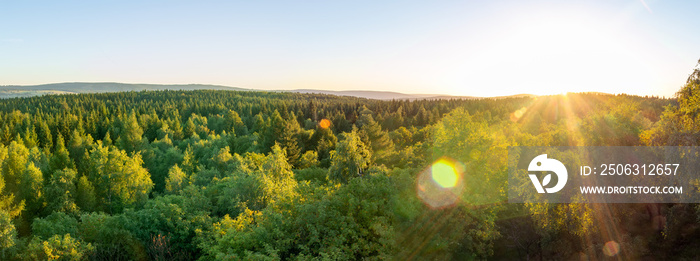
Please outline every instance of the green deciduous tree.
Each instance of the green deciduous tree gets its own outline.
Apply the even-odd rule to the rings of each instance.
[[[259,170],[254,173],[254,176],[259,177],[261,180],[263,191],[263,201],[266,204],[274,204],[275,202],[288,200],[292,198],[296,195],[296,189],[297,183],[293,176],[292,167],[287,161],[285,151],[276,144],[272,147],[272,151],[267,155]]]
[[[98,144],[90,153],[90,170],[87,176],[89,181],[95,186],[95,194],[100,204],[99,209],[109,213],[119,213],[125,208],[129,208],[141,206],[146,202],[149,193],[153,187],[153,183],[147,170],[142,167],[143,162],[139,153],[129,157],[125,151],[114,148],[108,148]]]
[[[75,202],[76,187],[75,186],[77,172],[72,169],[65,169],[63,170],[55,170],[50,177],[48,182],[44,188],[44,192],[46,199],[46,207],[44,211],[47,215],[53,212],[63,212],[71,214],[77,214],[79,210]]]
[[[26,205],[23,217],[26,221],[31,221],[35,216],[41,212],[44,206],[44,201],[43,188],[44,182],[43,175],[39,168],[36,167],[34,163],[29,163],[28,167],[24,171],[21,178],[18,195],[20,200],[24,200]]]
[[[700,144],[700,105],[700,60],[696,68],[686,81],[686,83],[676,94],[678,102],[678,106],[667,106],[660,120],[654,124],[653,128],[645,131],[640,135],[642,142],[650,146],[695,146]]]
[[[167,178],[169,169],[176,164],[181,164],[183,160],[183,153],[175,146],[170,138],[167,136],[162,139],[158,139],[154,141],[148,146],[141,151],[143,157],[144,165],[148,170],[154,183],[154,191],[160,192],[164,190],[165,186],[165,179]]]
[[[7,155],[2,166],[2,176],[4,180],[5,184],[5,190],[10,193],[16,193],[18,190],[18,184],[20,180],[22,174],[26,168],[28,161],[29,155],[29,151],[23,144],[13,141],[7,148]]]
[[[53,213],[43,218],[37,218],[33,223],[31,227],[32,229],[33,235],[41,239],[48,239],[56,235],[63,235],[67,234],[76,235],[78,228],[78,221],[75,217],[70,215],[63,212],[53,212]]]
[[[353,179],[347,185],[332,189],[325,187],[303,187],[305,198],[302,202],[297,202],[281,205],[279,212],[268,209],[257,211],[247,209],[240,215],[234,218],[226,216],[219,222],[213,225],[211,239],[203,241],[202,246],[207,258],[218,259],[240,259],[271,260],[282,259],[299,260],[328,259],[339,260],[372,259],[391,259],[395,254],[397,249],[396,232],[392,224],[395,219],[394,205],[396,192],[391,180],[385,176],[378,176],[365,179]]]
[[[313,167],[317,166],[319,162],[318,159],[318,154],[316,151],[310,150],[304,153],[299,160],[299,165],[297,166],[301,169]]]
[[[331,165],[329,171],[329,178],[338,182],[347,183],[352,178],[362,176],[370,165],[371,153],[365,144],[361,141],[359,136],[354,129],[352,132],[343,134],[340,142],[336,145],[336,149],[330,153],[331,161]]]
[[[21,255],[23,260],[73,260],[77,261],[86,259],[95,248],[90,243],[86,243],[72,237],[68,234],[63,235],[56,235],[44,241],[35,236],[30,242],[27,247],[27,251]]]
[[[165,191],[169,193],[177,193],[183,189],[188,183],[188,178],[186,174],[179,168],[177,164],[169,169],[168,176],[165,182]]]
[[[5,252],[9,249],[15,245],[16,235],[17,233],[14,224],[12,223],[12,219],[9,213],[5,209],[0,209],[0,257],[5,258]]]

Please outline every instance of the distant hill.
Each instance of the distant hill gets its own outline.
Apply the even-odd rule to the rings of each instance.
[[[395,92],[381,91],[368,91],[364,90],[344,91],[333,91],[309,89],[298,89],[296,90],[289,90],[289,92],[306,93],[315,93],[342,96],[351,96],[372,99],[385,100],[400,99],[405,100],[428,99],[426,100],[449,99],[476,99],[491,98],[496,99],[518,97],[531,97],[536,95],[526,94],[522,94],[506,96],[490,97],[460,96],[436,94],[407,94]]]
[[[24,86],[11,85],[7,86],[0,86],[0,98],[25,97],[48,94],[84,93],[96,93],[113,92],[132,91],[155,90],[202,90],[206,89],[211,90],[250,90],[241,88],[216,85],[188,84],[184,85],[138,84],[112,83],[108,82],[94,83],[72,82],[74,83],[59,83],[38,85]]]
[[[333,91],[327,90],[305,89],[298,89],[294,90],[285,90],[285,92],[306,93],[311,93],[326,94],[340,96],[348,96],[359,97],[363,98],[384,100],[399,99],[420,99],[432,97],[438,95],[422,94],[407,94],[395,92],[383,91],[352,90],[348,91]]]
[[[262,90],[249,89],[217,85],[189,84],[176,84],[172,85],[152,84],[134,84],[103,82],[96,83],[76,82],[69,83],[59,83],[24,86],[14,85],[0,86],[0,98],[29,97],[33,96],[57,94],[94,93],[117,92],[127,91],[162,90],[221,90],[244,91],[260,91]],[[438,94],[406,94],[397,92],[381,91],[356,90],[346,91],[337,91],[306,89],[299,89],[295,90],[279,90],[279,92],[312,93],[324,94],[342,96],[348,96],[372,99],[385,100],[390,100],[395,99],[400,100],[433,99],[470,99],[493,98],[500,98],[534,96],[527,94],[515,95],[511,96],[491,97],[455,96]]]

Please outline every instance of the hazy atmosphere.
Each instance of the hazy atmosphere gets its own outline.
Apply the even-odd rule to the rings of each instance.
[[[492,96],[522,94],[552,94],[587,91],[644,95],[672,96],[681,85],[700,55],[700,34],[697,2],[669,1],[499,1],[480,2],[446,1],[430,3],[420,1],[352,2],[322,1],[280,2],[260,1],[210,1],[205,4],[186,1],[127,1],[94,3],[81,1],[4,2],[0,11],[0,85],[28,85],[67,82],[107,82],[173,84],[213,84],[254,89],[278,90],[283,89],[370,90],[476,96]]]
[[[700,1],[613,1],[335,1],[325,1],[28,1],[0,3],[0,261],[69,260],[84,261],[123,260],[264,260],[275,261],[408,260],[697,260],[700,255],[700,100]]]

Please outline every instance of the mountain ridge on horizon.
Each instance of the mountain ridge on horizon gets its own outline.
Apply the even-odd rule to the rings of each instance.
[[[34,96],[60,94],[99,93],[129,91],[142,91],[146,90],[150,91],[161,90],[217,90],[250,91],[285,92],[306,93],[314,93],[341,96],[348,96],[371,99],[384,100],[452,99],[472,99],[495,98],[522,97],[530,97],[536,95],[526,94],[521,94],[505,96],[487,97],[465,96],[461,96],[442,94],[409,94],[391,91],[355,90],[345,90],[339,91],[331,90],[309,89],[277,90],[267,90],[251,89],[210,84],[154,84],[132,83],[106,82],[65,82],[61,83],[54,83],[34,85],[0,85],[0,98],[30,97]]]

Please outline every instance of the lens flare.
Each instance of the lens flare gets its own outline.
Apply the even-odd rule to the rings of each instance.
[[[328,119],[322,119],[319,123],[319,127],[320,127],[324,129],[326,129],[330,127],[331,123]]]
[[[455,205],[459,200],[464,188],[463,184],[462,175],[465,167],[459,162],[450,158],[445,157],[436,161],[418,175],[416,185],[416,191],[419,198],[427,205],[432,208],[436,209],[448,207]]]
[[[526,107],[522,107],[521,109],[514,111],[516,112],[511,113],[510,117],[511,121],[512,121],[516,122],[522,118],[527,111],[528,110]]]
[[[612,257],[616,255],[620,252],[620,244],[614,241],[609,241],[604,245],[603,249],[603,253],[607,256]]]
[[[446,160],[440,160],[432,165],[431,170],[433,179],[436,183],[444,188],[451,188],[456,186],[459,177],[457,172],[454,166],[449,164]]]

